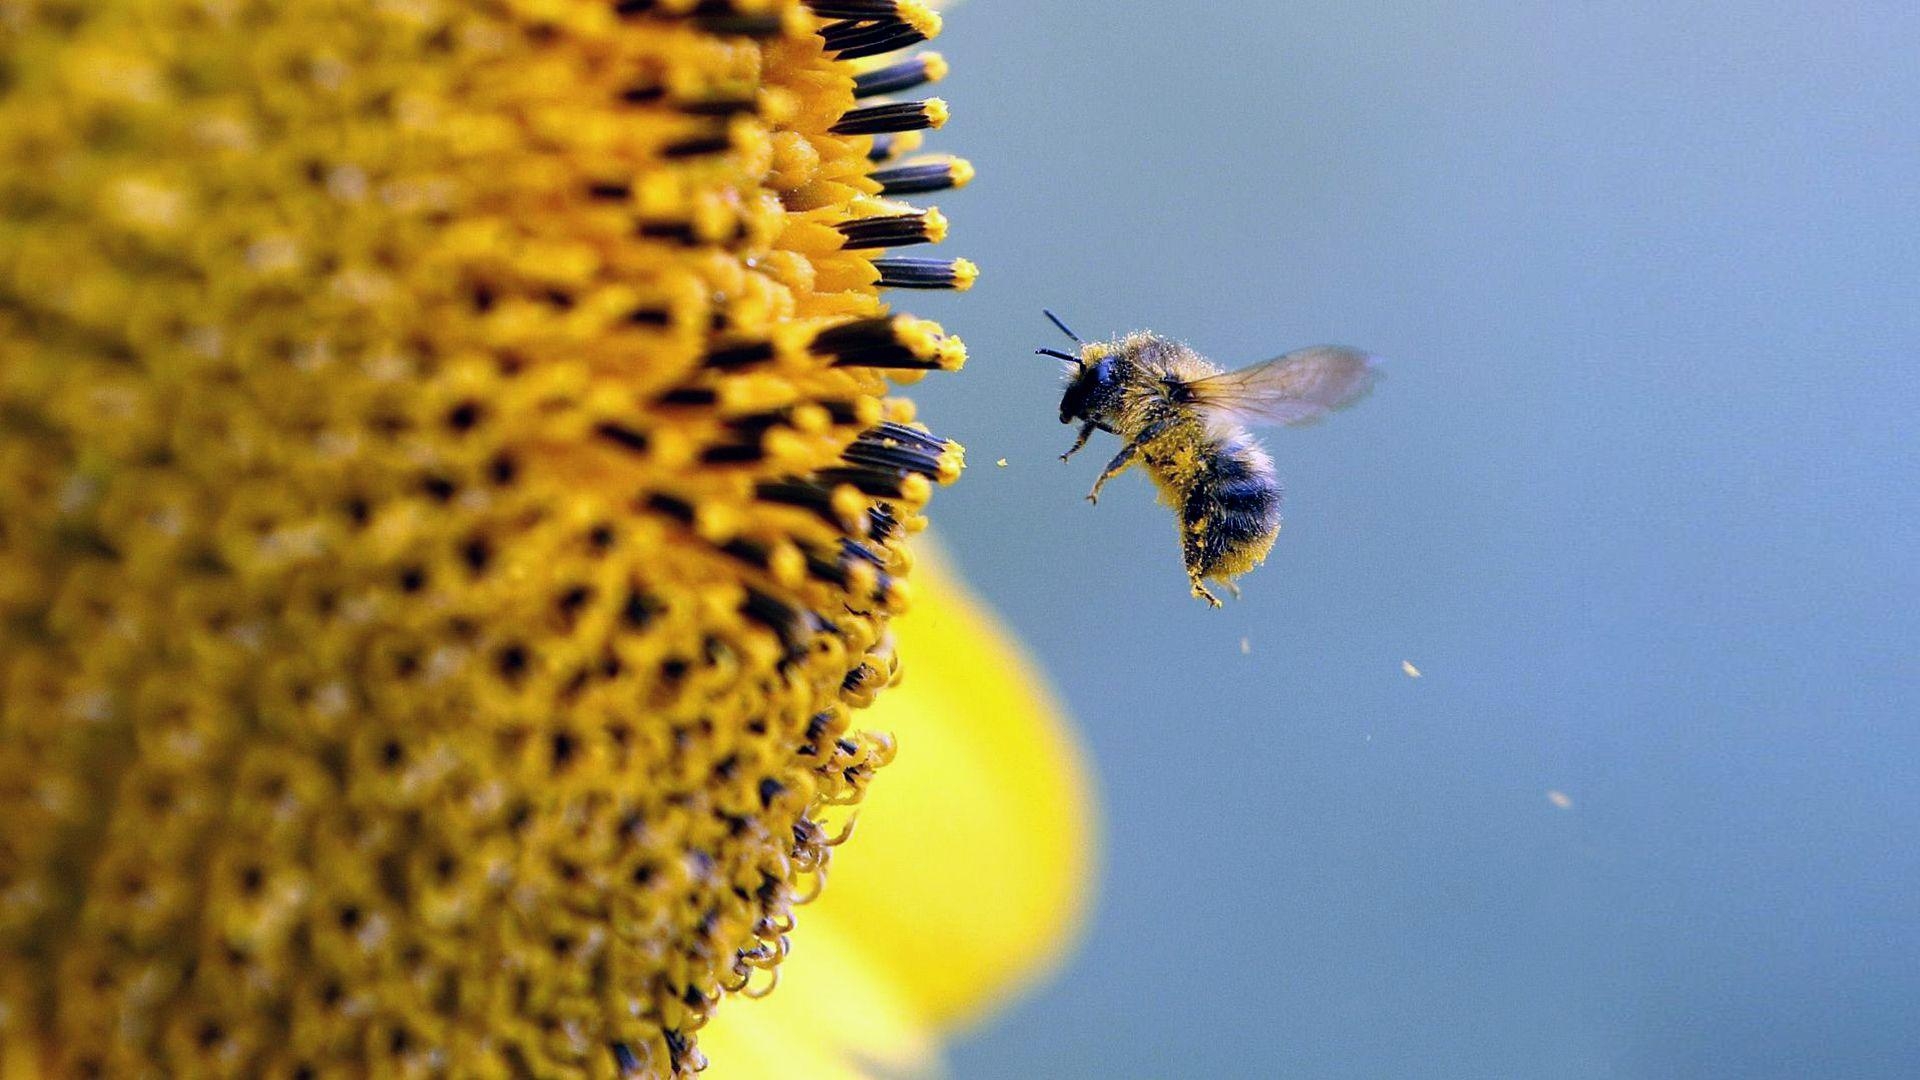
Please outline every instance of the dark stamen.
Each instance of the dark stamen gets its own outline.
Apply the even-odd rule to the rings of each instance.
[[[645,453],[649,446],[649,438],[644,432],[612,422],[603,422],[595,427],[595,434],[619,446],[623,449],[637,453]]]
[[[771,343],[760,341],[710,349],[703,360],[703,366],[717,370],[730,370],[765,362],[774,358],[774,349]]]
[[[973,178],[974,170],[970,163],[958,158],[949,158],[945,160],[892,167],[874,171],[870,177],[882,185],[882,194],[889,196],[930,192],[962,187]]]
[[[932,98],[923,101],[887,103],[850,109],[831,129],[831,133],[845,135],[868,135],[926,129],[936,129],[944,125],[948,117],[948,107],[942,99]]]
[[[717,546],[724,553],[762,571],[768,570],[771,565],[771,549],[763,544],[742,538],[737,538]]]
[[[810,345],[815,353],[833,356],[835,365],[917,370],[955,370],[965,362],[965,353],[957,341],[937,334],[931,324],[905,317],[851,320],[818,333]]]
[[[846,524],[835,510],[832,488],[808,480],[788,479],[789,480],[762,482],[756,486],[756,497],[762,501],[795,507],[809,511],[834,528],[844,528]]]
[[[663,494],[654,494],[645,500],[645,507],[660,513],[684,525],[691,525],[695,519],[695,510],[692,504],[678,498]]]
[[[758,101],[752,96],[741,98],[716,97],[692,100],[680,100],[673,103],[678,110],[688,115],[718,117],[731,116],[754,111],[758,108]]]
[[[962,291],[971,288],[978,276],[978,267],[965,259],[951,261],[904,258],[873,259],[873,265],[880,275],[877,285],[886,288],[935,289],[954,289]]]
[[[881,556],[864,545],[850,539],[842,539],[841,544],[845,556],[867,562],[877,568],[884,569],[886,562]]]
[[[639,236],[651,239],[671,241],[684,245],[692,246],[700,242],[692,223],[684,221],[642,221],[636,229]]]
[[[696,136],[666,144],[662,151],[663,156],[669,159],[675,159],[719,153],[731,149],[732,144],[730,135],[724,131],[713,134]]]
[[[938,450],[897,444],[892,446],[862,440],[850,445],[843,453],[843,459],[849,464],[868,465],[917,473],[931,478],[939,475],[941,462],[945,452],[944,446]]]
[[[694,406],[709,407],[718,402],[718,391],[710,388],[690,387],[683,387],[666,392],[657,399],[656,403],[665,406]]]
[[[899,0],[805,0],[806,4],[820,17],[842,19],[870,19],[899,18]]]
[[[848,483],[868,496],[892,499],[904,498],[905,489],[904,482],[909,474],[901,470],[892,470],[860,466],[820,470],[815,475],[819,481],[830,484]]]
[[[919,20],[906,21],[897,17],[879,21],[846,20],[829,24],[820,30],[828,51],[837,53],[840,60],[852,60],[898,50],[927,40],[930,28]]]
[[[809,626],[800,609],[770,594],[750,588],[739,609],[741,614],[772,629],[780,639],[783,647],[791,654],[798,654],[801,646],[810,635]]]
[[[859,436],[861,442],[890,441],[915,445],[929,450],[944,451],[952,445],[949,441],[914,427],[891,421],[884,421]]]
[[[750,464],[764,460],[765,452],[758,443],[730,443],[710,446],[701,451],[700,459],[703,463],[713,465]]]
[[[945,237],[946,222],[936,209],[903,214],[882,215],[845,221],[836,226],[845,238],[844,248],[850,250],[894,247],[937,242]]]
[[[708,32],[721,35],[734,35],[759,38],[778,36],[784,28],[779,14],[745,14],[725,13],[709,15],[697,15],[695,22],[702,29]],[[724,10],[729,5],[715,4],[710,6]]]
[[[857,75],[855,81],[855,98],[865,98],[878,95],[902,92],[944,78],[948,71],[948,64],[938,52],[923,52],[903,61]]]
[[[791,424],[793,411],[789,406],[776,409],[739,415],[729,418],[724,422],[729,431],[744,438],[759,438],[773,428]]]

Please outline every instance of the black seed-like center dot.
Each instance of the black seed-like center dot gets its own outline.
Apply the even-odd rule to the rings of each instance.
[[[475,575],[483,574],[489,567],[492,555],[490,543],[483,537],[476,537],[471,539],[463,546],[461,554],[464,562]]]
[[[497,656],[498,670],[503,677],[509,680],[514,680],[524,675],[529,663],[529,655],[525,646],[517,644],[505,646]]]
[[[456,432],[466,432],[475,427],[484,416],[484,410],[479,403],[472,401],[465,401],[450,409],[446,416],[447,426]]]

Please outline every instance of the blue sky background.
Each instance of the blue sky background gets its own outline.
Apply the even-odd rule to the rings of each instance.
[[[1910,3],[1218,1],[969,0],[947,20],[954,122],[935,141],[980,166],[975,186],[936,200],[957,223],[949,247],[987,272],[971,296],[910,298],[970,342],[968,371],[918,387],[925,418],[969,446],[973,467],[936,515],[955,558],[1047,666],[1081,722],[1104,796],[1103,892],[1084,946],[1060,978],[957,1045],[954,1070],[967,1077],[1908,1077],[1920,1074],[1920,526],[1920,12]],[[1352,343],[1387,357],[1391,376],[1371,400],[1324,425],[1269,438],[1288,490],[1288,528],[1240,602],[1212,612],[1186,595],[1172,519],[1137,474],[1116,481],[1096,509],[1080,499],[1114,446],[1107,436],[1064,466],[1056,367],[1028,354],[1061,343],[1038,313],[1044,303],[1091,336],[1149,326],[1236,365],[1317,341]]]

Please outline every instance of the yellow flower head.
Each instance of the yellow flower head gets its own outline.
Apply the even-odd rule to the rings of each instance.
[[[957,159],[894,160],[947,118],[940,101],[871,103],[944,74],[937,55],[881,58],[934,35],[939,18],[910,0],[17,0],[0,6],[0,710],[0,1043],[42,1042],[55,1076],[671,1075],[699,1067],[695,1035],[724,993],[759,984],[785,954],[794,908],[819,882],[843,814],[894,750],[851,718],[895,675],[887,622],[906,602],[907,548],[932,486],[959,474],[959,449],[923,431],[885,381],[960,367],[965,350],[931,323],[888,313],[878,289],[970,285],[971,264],[889,254],[945,235],[941,214],[892,200],[964,183],[972,170]]]

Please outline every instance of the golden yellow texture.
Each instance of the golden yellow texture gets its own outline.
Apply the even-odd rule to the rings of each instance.
[[[808,912],[776,993],[762,1000],[729,1004],[702,1035],[713,1062],[702,1080],[767,1080],[896,1077],[927,1074],[937,1067],[936,1035],[967,1024],[1046,971],[1071,943],[1092,889],[1091,787],[1086,766],[1045,683],[987,611],[924,550],[916,573],[917,603],[894,624],[900,650],[911,659],[906,677],[862,719],[897,735],[903,749],[863,804],[855,837],[835,857],[832,885]]]
[[[0,5],[0,965],[0,1043],[52,1076],[643,1076],[688,1074],[703,1062],[695,1037],[725,993],[765,985],[844,820],[894,746],[853,721],[895,673],[887,620],[905,605],[909,537],[932,486],[958,475],[959,449],[922,431],[885,379],[960,366],[965,350],[931,323],[887,314],[880,287],[965,287],[973,267],[886,253],[944,236],[945,218],[890,199],[965,182],[963,161],[893,162],[947,114],[936,102],[862,104],[942,74],[937,57],[869,60],[931,36],[939,20],[910,0],[367,0],[8,0]]]

